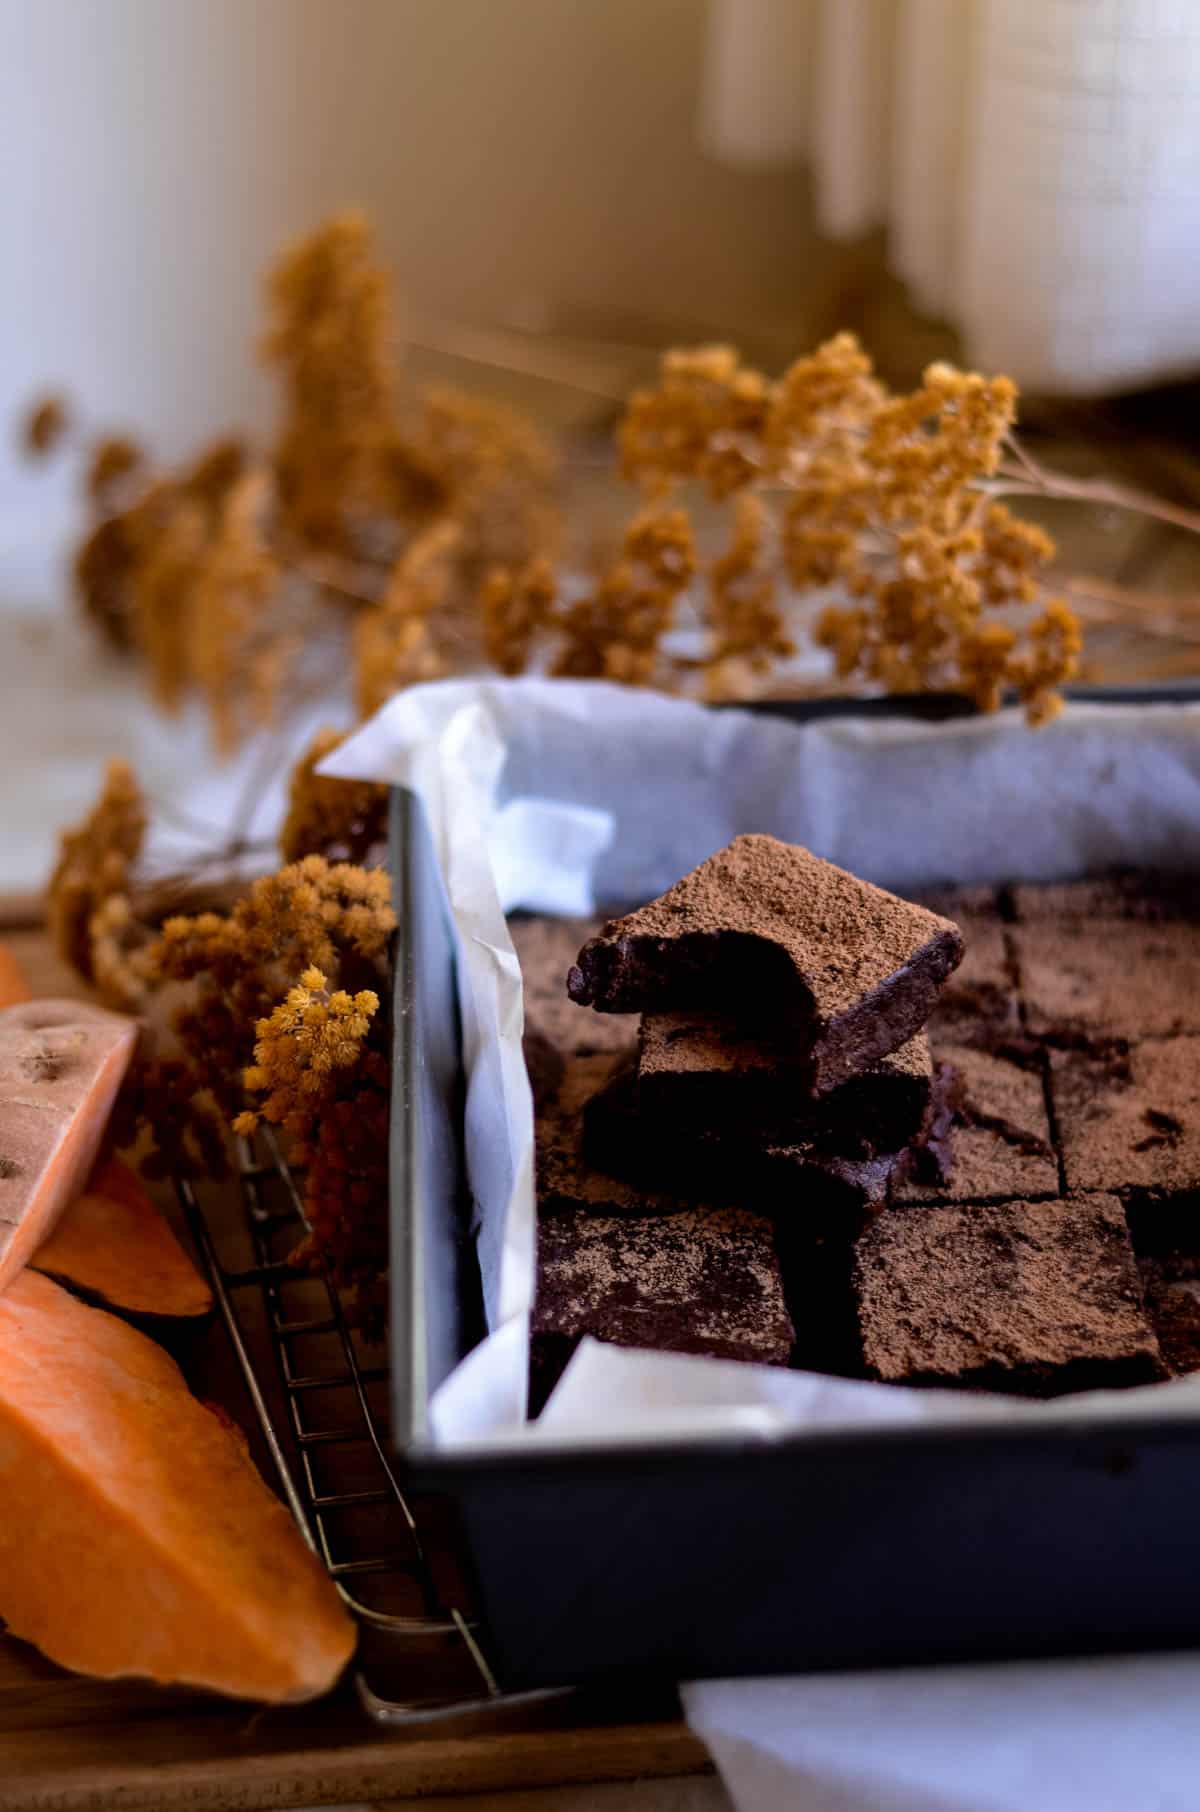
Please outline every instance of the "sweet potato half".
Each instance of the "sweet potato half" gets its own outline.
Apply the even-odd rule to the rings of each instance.
[[[0,1297],[0,1612],[11,1630],[66,1667],[106,1678],[132,1676],[202,1687],[241,1698],[278,1702],[314,1697],[333,1685],[353,1652],[356,1633],[335,1588],[288,1513],[259,1477],[240,1442],[221,1419],[192,1397],[175,1363],[156,1344],[115,1316],[83,1304],[48,1278],[26,1269]]]

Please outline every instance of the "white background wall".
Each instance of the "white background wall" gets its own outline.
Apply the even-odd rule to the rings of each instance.
[[[694,144],[705,0],[0,0],[0,431],[30,394],[49,382],[66,386],[98,418],[144,431],[166,456],[232,424],[262,419],[266,389],[252,362],[261,267],[276,243],[351,200],[368,206],[405,287],[424,312],[484,323],[567,321],[583,332],[636,336],[648,319],[695,332],[780,324],[811,294],[813,234],[801,217],[796,173],[731,171],[708,160]],[[19,468],[6,435],[0,462],[0,537],[9,545],[61,503],[63,493]]]

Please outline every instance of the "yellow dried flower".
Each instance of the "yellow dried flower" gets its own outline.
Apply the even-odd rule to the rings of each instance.
[[[636,391],[630,399],[618,431],[622,474],[651,491],[670,489],[681,480],[695,478],[706,484],[715,497],[727,496],[758,478],[763,472],[762,441],[770,400],[769,386],[763,375],[742,365],[734,348],[716,345],[670,351],[661,359],[658,386]]]
[[[102,791],[93,809],[78,826],[62,834],[58,859],[47,889],[47,920],[52,939],[60,956],[87,982],[96,982],[93,928],[98,925],[103,935],[112,927],[102,911],[115,896],[128,896],[133,867],[141,851],[147,824],[146,804],[135,776],[127,763],[114,760],[108,764]]]
[[[354,649],[357,705],[361,716],[371,716],[397,691],[409,685],[437,677],[446,664],[434,638],[434,619],[448,602],[462,535],[460,525],[448,518],[434,524],[412,543],[393,568],[381,604],[362,612],[355,627]]]
[[[490,664],[503,674],[513,676],[526,671],[536,639],[549,626],[559,591],[551,561],[540,555],[515,572],[499,565],[490,569],[480,590],[479,605],[484,652]]]
[[[388,788],[377,783],[325,778],[314,770],[345,740],[344,734],[331,730],[320,731],[293,769],[289,789],[288,808],[279,843],[286,862],[294,862],[311,853],[359,864],[385,835]]]
[[[371,229],[363,213],[348,210],[284,252],[269,275],[267,287],[271,324],[263,344],[263,357],[281,371],[285,394],[284,422],[275,448],[275,469],[285,521],[302,544],[341,552],[352,546],[363,519],[381,505],[385,490],[385,468],[396,437],[394,335],[390,289],[385,272],[375,263]]]
[[[278,631],[267,610],[281,581],[281,569],[267,538],[267,518],[273,499],[269,474],[252,470],[238,479],[224,500],[216,536],[201,549],[190,583],[190,608],[187,619],[187,665],[195,682],[206,697],[219,750],[232,750],[253,721],[262,721],[261,699],[255,693],[253,662],[263,649],[278,646]]]

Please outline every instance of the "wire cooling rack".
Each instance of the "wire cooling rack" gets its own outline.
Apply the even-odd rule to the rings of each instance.
[[[501,1694],[471,1620],[469,1589],[437,1505],[411,1501],[401,1486],[389,1457],[387,1370],[348,1324],[337,1290],[326,1277],[297,1271],[287,1260],[307,1227],[296,1181],[269,1132],[256,1148],[239,1140],[237,1156],[242,1228],[214,1230],[224,1220],[186,1177],[176,1184],[185,1219],[206,1272],[287,1504],[361,1628],[355,1682],[363,1706],[379,1722],[400,1724],[513,1705],[519,1696]],[[229,1244],[247,1248],[253,1262],[234,1266],[221,1255]]]

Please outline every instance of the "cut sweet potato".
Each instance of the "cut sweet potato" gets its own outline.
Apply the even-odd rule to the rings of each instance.
[[[24,971],[17,959],[7,947],[0,943],[0,1008],[31,999],[32,991]]]
[[[49,1238],[37,1250],[29,1264],[100,1307],[139,1319],[149,1326],[158,1321],[190,1321],[206,1316],[212,1308],[212,1292],[134,1172],[117,1160],[108,1159],[96,1167],[82,1195],[68,1205]]]
[[[222,1421],[191,1396],[176,1365],[156,1344],[122,1321],[75,1299],[50,1280],[27,1269],[0,1299],[0,1614],[11,1630],[66,1667],[108,1678],[134,1676],[208,1688],[237,1697],[279,1702],[315,1696],[333,1685],[354,1650],[355,1631],[335,1588],[294,1524]]]
[[[66,1206],[81,1193],[96,1158],[116,1095],[131,1060],[137,1036],[137,1022],[83,1003],[40,999],[0,1009],[0,1291],[4,1290],[50,1234]]]

